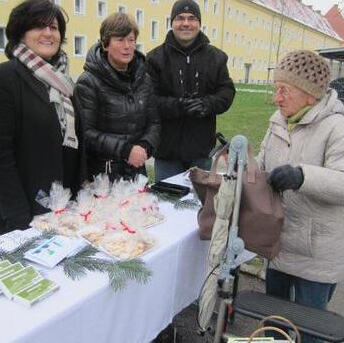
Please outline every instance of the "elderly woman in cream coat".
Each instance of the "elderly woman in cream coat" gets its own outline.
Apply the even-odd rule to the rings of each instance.
[[[257,159],[260,167],[270,173],[269,182],[276,191],[283,192],[283,201],[285,208],[285,220],[281,238],[281,251],[269,264],[266,280],[266,290],[268,294],[289,299],[292,293],[295,301],[302,304],[324,309],[331,298],[337,283],[344,280],[344,105],[338,100],[336,91],[328,89],[330,78],[330,70],[326,60],[311,51],[300,50],[288,53],[279,63],[274,73],[276,87],[275,100],[278,109],[270,119],[270,124],[264,139]],[[315,342],[314,338],[305,335],[303,342]]]

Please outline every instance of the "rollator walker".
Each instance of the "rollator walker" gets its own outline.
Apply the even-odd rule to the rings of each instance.
[[[336,313],[305,306],[289,301],[270,296],[260,292],[248,291],[237,292],[239,273],[239,269],[235,263],[235,259],[244,249],[244,242],[238,235],[238,225],[242,188],[243,172],[247,166],[248,146],[247,139],[241,135],[233,137],[230,144],[224,140],[223,136],[219,139],[224,149],[229,148],[227,172],[224,176],[217,197],[214,201],[216,216],[213,231],[220,222],[229,231],[227,243],[222,251],[222,256],[218,259],[219,263],[212,270],[207,277],[217,275],[217,280],[212,281],[212,286],[217,290],[210,290],[207,294],[201,293],[200,305],[203,296],[214,296],[214,299],[206,299],[207,306],[200,310],[199,322],[203,320],[203,328],[210,322],[210,318],[215,306],[216,299],[219,299],[219,308],[215,330],[214,343],[227,342],[230,335],[230,322],[234,320],[234,312],[260,320],[274,315],[286,318],[292,322],[301,332],[329,342],[344,342],[344,318]],[[292,329],[292,326],[277,319],[270,319],[268,325],[277,326],[286,330]],[[230,223],[230,213],[225,213],[232,205],[232,215]],[[235,194],[231,200],[229,194]],[[231,187],[231,192],[225,192]],[[232,180],[237,180],[233,184]]]

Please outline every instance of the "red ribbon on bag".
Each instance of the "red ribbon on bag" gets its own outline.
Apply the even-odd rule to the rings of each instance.
[[[90,210],[86,213],[81,213],[80,216],[84,217],[84,221],[88,221],[90,216],[92,213],[92,211]]]
[[[107,223],[105,225],[105,230],[117,230],[117,227],[114,225]]]
[[[147,186],[142,187],[144,188],[139,188],[138,191],[138,193],[143,193],[147,192]]]
[[[126,231],[131,234],[135,234],[137,232],[134,229],[129,226],[123,221],[120,222],[120,223],[123,227],[124,228],[123,231]]]
[[[121,208],[122,207],[126,205],[129,204],[129,200],[123,200],[120,204]]]
[[[58,215],[62,214],[66,212],[66,211],[65,207],[64,209],[55,210],[54,213],[54,214]]]
[[[100,195],[96,194],[96,196],[95,194],[96,198],[100,199],[104,199],[108,198],[108,195]]]

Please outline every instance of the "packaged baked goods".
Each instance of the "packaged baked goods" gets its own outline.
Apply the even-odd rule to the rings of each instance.
[[[89,183],[89,188],[96,198],[101,200],[109,197],[112,185],[107,174],[98,174],[98,175],[94,177],[94,181],[90,184]]]
[[[61,182],[56,181],[52,183],[51,188],[49,194],[46,193],[42,190],[39,191],[35,200],[44,207],[50,209],[54,214],[59,215],[65,213],[67,209],[67,205],[72,195],[70,189],[64,188]]]
[[[116,258],[123,259],[130,259],[142,256],[142,254],[146,252],[154,246],[154,241],[152,237],[147,234],[143,235],[139,233],[134,235],[127,234],[126,232],[117,232],[109,234],[103,236],[100,242],[100,247],[103,251],[112,256]]]
[[[75,203],[74,202],[73,210],[78,214],[81,221],[81,224],[86,223],[94,222],[94,220],[91,220],[96,216],[95,209],[95,198],[93,194],[88,190],[83,189],[78,192]]]

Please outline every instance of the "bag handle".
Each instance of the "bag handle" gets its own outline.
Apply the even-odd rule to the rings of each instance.
[[[298,329],[291,321],[284,317],[276,315],[272,315],[264,318],[260,321],[258,326],[261,327],[263,327],[264,323],[269,320],[273,320],[273,319],[277,320],[281,322],[287,323],[292,329],[295,332],[297,340],[298,343],[301,343],[301,337],[300,333]]]
[[[227,146],[223,146],[220,151],[218,151],[212,164],[209,177],[209,183],[213,183],[216,182],[217,169],[219,160],[221,156],[225,156],[227,153],[228,146],[227,148]],[[228,163],[227,161],[226,163]]]
[[[248,343],[251,343],[254,337],[258,335],[260,333],[268,330],[277,332],[284,336],[288,341],[290,343],[294,343],[294,342],[290,336],[286,332],[279,328],[271,326],[267,326],[265,327],[261,327],[255,330],[251,335],[248,340]]]
[[[254,157],[254,153],[251,145],[249,143],[248,147],[247,166],[247,178],[249,183],[255,183],[256,175],[256,171],[258,170],[258,166],[256,161]],[[211,182],[215,182],[216,178],[216,174],[219,160],[221,156],[225,156],[227,153],[228,146],[224,146],[221,150],[218,151],[212,164],[209,181]],[[228,158],[226,158],[226,163],[228,169]]]

